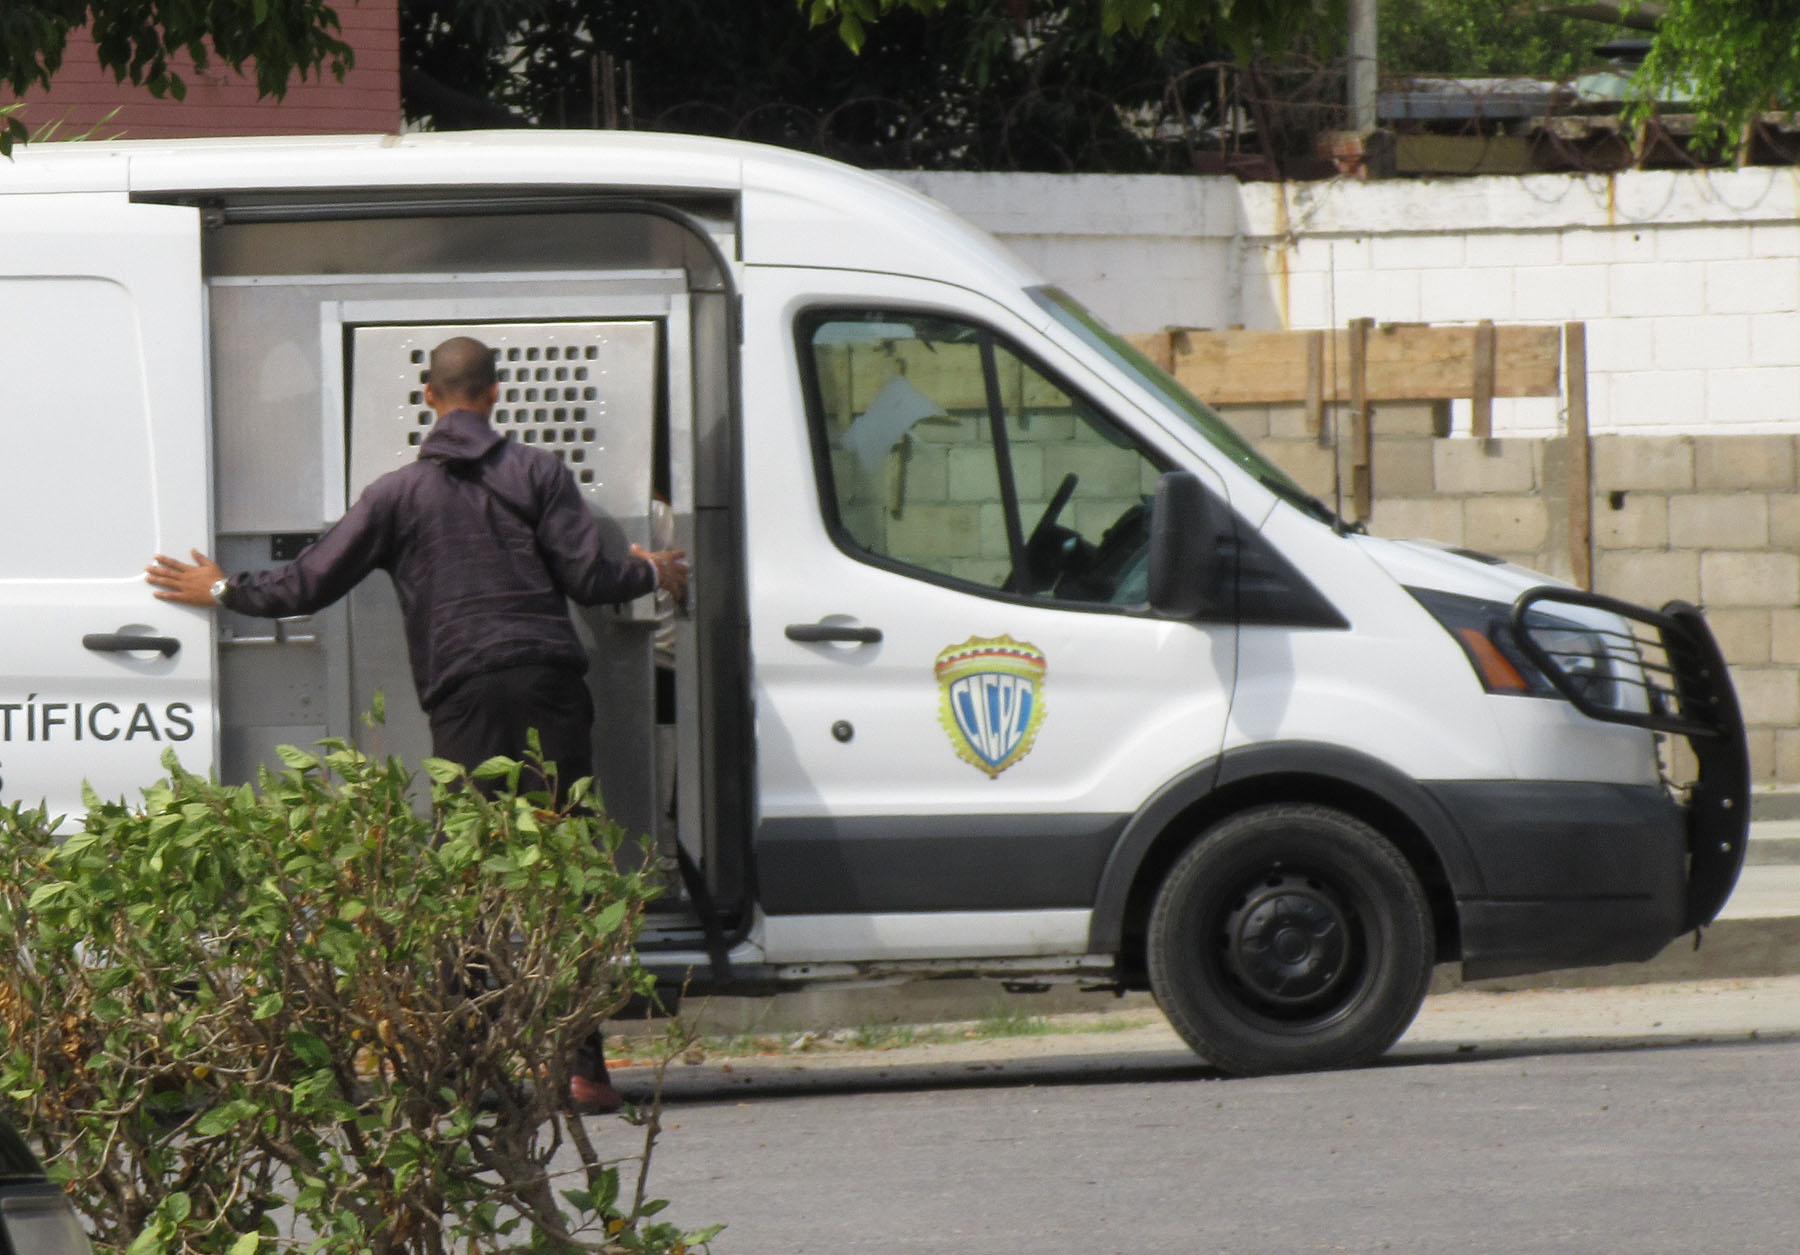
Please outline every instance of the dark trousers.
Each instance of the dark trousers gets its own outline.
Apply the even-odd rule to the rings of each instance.
[[[508,667],[470,678],[441,700],[429,716],[434,754],[472,769],[494,755],[526,760],[528,730],[537,729],[544,759],[557,767],[558,800],[570,782],[593,773],[592,730],[594,711],[584,677],[568,668],[538,665]],[[542,789],[544,780],[528,768],[520,783],[521,790]]]
[[[472,769],[491,757],[504,756],[526,761],[528,749],[527,731],[538,731],[543,760],[556,766],[556,794],[559,804],[569,783],[593,773],[592,729],[593,705],[583,676],[567,668],[526,664],[477,675],[457,686],[429,713],[434,755]],[[607,1079],[601,1036],[596,1034],[579,1046],[570,1067],[575,1074],[594,1080]],[[519,783],[522,791],[542,789],[545,781],[528,766]],[[497,782],[483,781],[477,785],[487,793]]]

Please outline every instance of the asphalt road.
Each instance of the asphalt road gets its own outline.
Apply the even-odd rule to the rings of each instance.
[[[954,1043],[918,1049],[717,1060],[672,1071],[651,1192],[674,1200],[668,1217],[688,1225],[727,1221],[717,1255],[823,1252],[1192,1252],[1393,1251],[1589,1252],[1796,1251],[1800,1235],[1800,978],[1677,986],[1433,998],[1410,1037],[1380,1065],[1356,1071],[1273,1078],[1221,1079],[1151,1019],[1131,1030]],[[623,1152],[637,1136],[614,1120],[595,1129]]]

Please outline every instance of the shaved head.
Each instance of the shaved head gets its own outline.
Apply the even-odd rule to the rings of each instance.
[[[493,352],[488,346],[471,337],[457,336],[438,344],[430,353],[428,388],[442,404],[486,410],[491,405],[497,380]]]

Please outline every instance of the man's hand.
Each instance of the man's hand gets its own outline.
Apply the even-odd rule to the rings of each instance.
[[[196,549],[190,551],[192,564],[159,553],[146,569],[146,581],[158,590],[153,594],[158,599],[209,608],[215,604],[210,590],[215,582],[225,577],[222,567]]]
[[[633,556],[648,560],[655,568],[658,587],[679,603],[684,594],[689,574],[685,551],[676,550],[648,551],[634,543],[630,548]]]

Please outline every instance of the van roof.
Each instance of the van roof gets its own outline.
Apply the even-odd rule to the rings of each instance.
[[[766,145],[700,136],[620,131],[502,131],[331,136],[233,137],[163,140],[83,141],[22,146],[12,162],[0,162],[0,199],[9,193],[113,192],[154,200],[276,191],[357,192],[525,186],[544,189],[603,189],[627,194],[730,197],[739,202],[739,262],[890,271],[932,277],[987,290],[1024,287],[1042,280],[992,239],[928,198],[887,178],[823,158]]]

